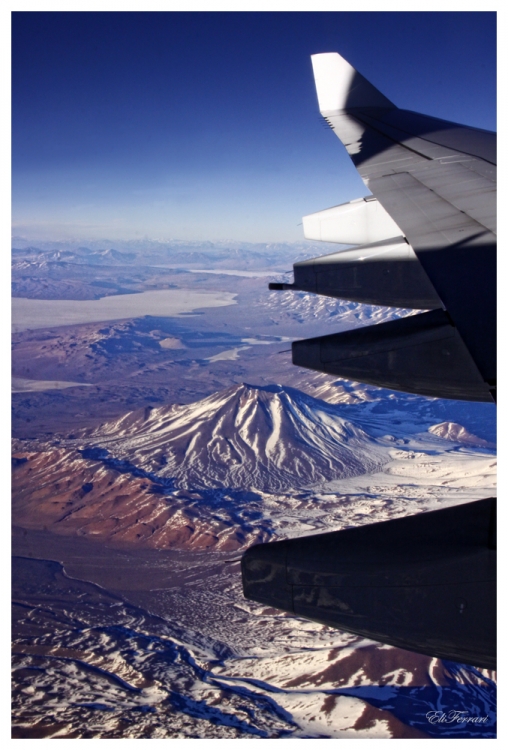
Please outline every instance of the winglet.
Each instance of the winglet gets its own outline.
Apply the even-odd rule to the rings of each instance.
[[[320,111],[321,114],[367,107],[395,108],[394,104],[389,100],[343,58],[337,53],[324,53],[311,56]]]

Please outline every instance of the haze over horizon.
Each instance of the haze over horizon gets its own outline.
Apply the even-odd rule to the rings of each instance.
[[[198,13],[52,13],[14,12],[13,17],[13,234],[29,240],[121,240],[153,238],[204,241],[293,242],[302,241],[301,216],[365,195],[366,190],[344,150],[319,116],[309,56],[317,52],[338,51],[400,107],[486,129],[495,130],[496,14],[492,12]]]

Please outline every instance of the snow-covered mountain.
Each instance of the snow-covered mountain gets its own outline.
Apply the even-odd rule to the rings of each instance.
[[[258,301],[258,306],[267,308],[281,320],[289,318],[302,323],[315,320],[326,326],[332,325],[337,329],[353,328],[359,325],[370,325],[406,317],[421,312],[420,310],[405,309],[363,304],[305,292],[291,291],[278,291],[263,295]],[[292,274],[283,276],[287,282],[292,282]]]
[[[495,444],[486,440],[479,438],[475,435],[471,434],[466,428],[459,424],[450,421],[446,421],[429,427],[429,433],[450,441],[478,446],[480,447],[495,448]]]
[[[275,386],[257,387],[244,384],[216,393],[191,405],[151,408],[129,413],[119,420],[105,424],[98,430],[87,433],[87,442],[106,449],[113,456],[135,462],[137,466],[163,477],[171,477],[179,487],[189,489],[223,488],[254,489],[270,492],[314,486],[324,481],[355,476],[373,471],[387,460],[384,449],[364,429],[339,415],[337,407],[288,387]]]

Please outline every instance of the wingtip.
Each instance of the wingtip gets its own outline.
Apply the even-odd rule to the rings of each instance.
[[[311,56],[320,112],[326,113],[369,107],[395,108],[394,104],[357,71],[351,64],[336,52],[315,54]]]

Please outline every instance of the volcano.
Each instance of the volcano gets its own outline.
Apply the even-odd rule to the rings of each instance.
[[[107,450],[112,457],[129,461],[146,471],[171,479],[182,489],[205,489],[226,488],[272,492],[315,486],[322,482],[371,472],[387,461],[380,445],[359,426],[340,416],[340,407],[313,398],[295,389],[278,385],[259,387],[243,384],[214,394],[190,405],[149,408],[129,413],[120,419],[102,425],[99,429],[86,433],[87,443]]]

